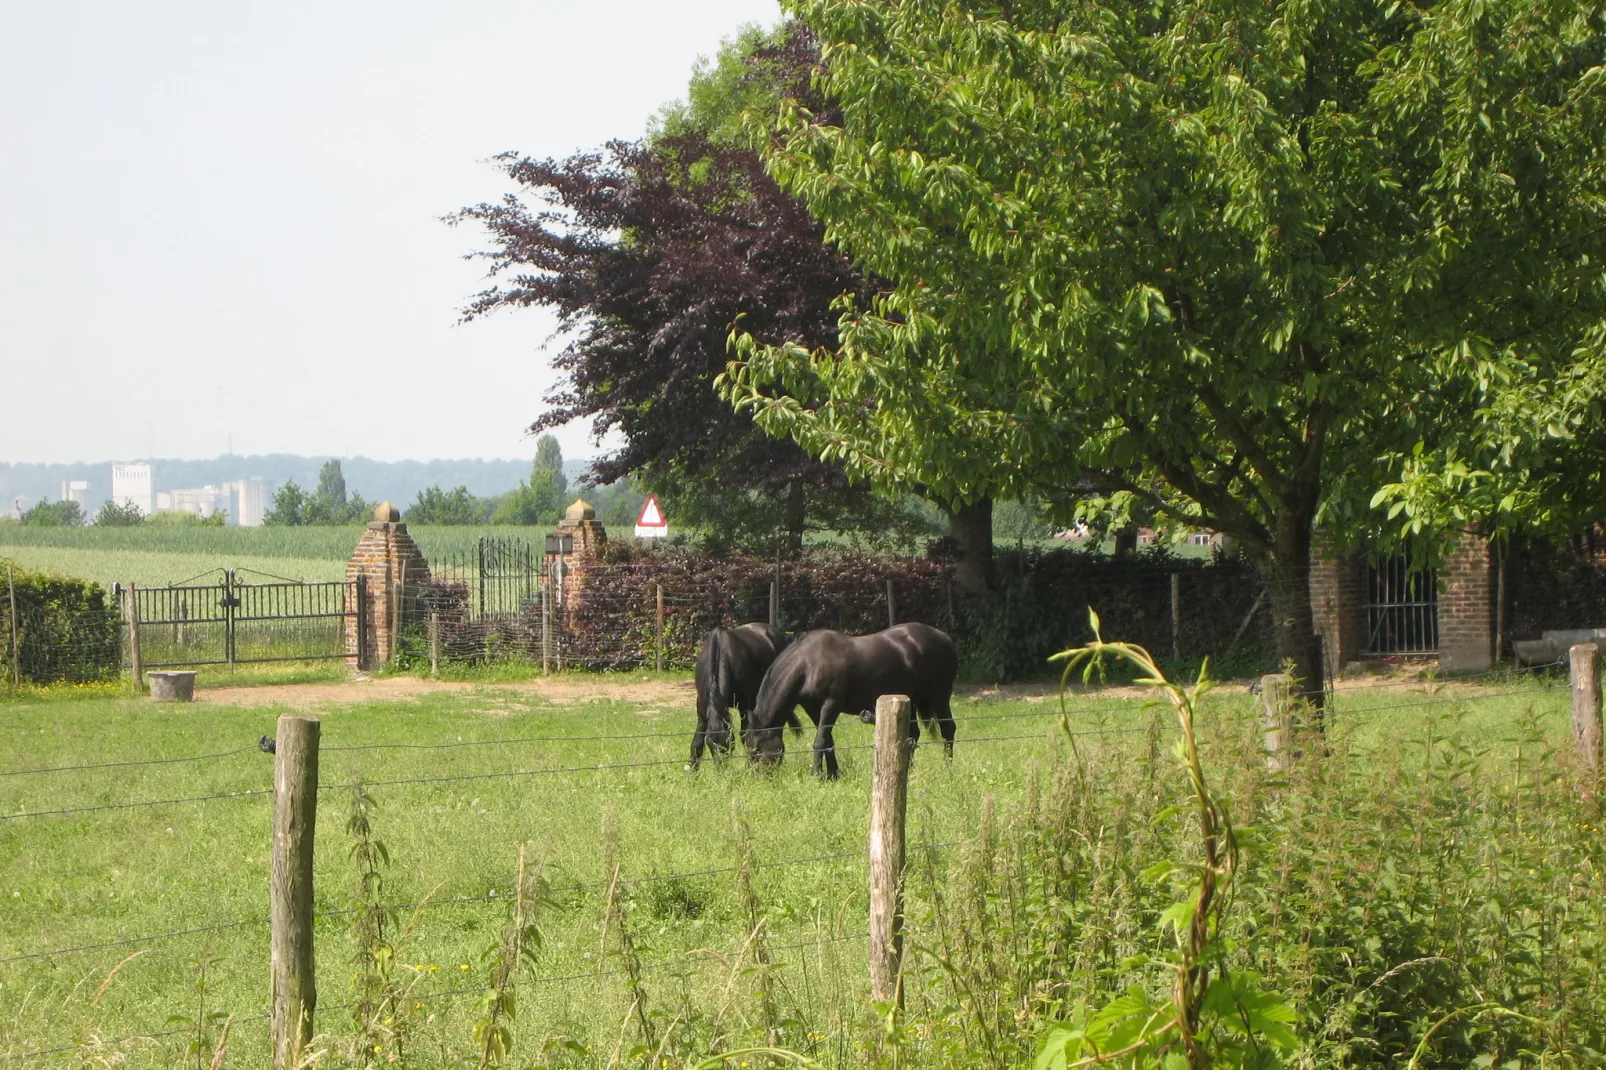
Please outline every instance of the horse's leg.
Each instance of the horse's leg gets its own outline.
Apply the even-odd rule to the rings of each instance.
[[[704,711],[700,708],[698,712],[697,723],[691,747],[689,766],[693,771],[699,768],[707,736]]]
[[[813,751],[813,770],[817,775],[823,773],[827,779],[836,779],[838,775],[838,765],[834,745],[834,725],[840,712],[836,704],[828,699],[822,703],[817,716],[810,713],[818,726]]]
[[[934,721],[943,739],[945,757],[952,759],[956,726],[951,710],[951,695],[944,693],[935,697],[929,704],[930,719]]]

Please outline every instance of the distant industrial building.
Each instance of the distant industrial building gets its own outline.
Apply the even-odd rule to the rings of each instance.
[[[76,502],[85,512],[89,512],[89,483],[84,480],[62,481],[61,487],[60,500]]]
[[[230,521],[237,526],[246,527],[262,526],[267,506],[267,488],[263,477],[253,477],[224,484],[224,489],[232,496],[234,504]]]
[[[113,463],[112,468],[112,500],[119,505],[133,504],[144,515],[149,515],[157,510],[154,489],[154,477],[152,465],[148,463]]]
[[[229,490],[209,484],[200,488],[177,489],[170,491],[157,491],[155,495],[156,512],[187,512],[204,519],[223,513],[228,513],[232,504]]]
[[[230,526],[254,527],[263,525],[270,489],[262,477],[257,476],[194,488],[156,489],[153,466],[147,462],[134,463],[115,463],[112,467],[113,500],[121,506],[132,502],[145,516],[157,512],[187,512],[204,519],[224,513]],[[72,483],[87,497],[87,482]],[[68,484],[63,483],[63,496],[66,497]]]

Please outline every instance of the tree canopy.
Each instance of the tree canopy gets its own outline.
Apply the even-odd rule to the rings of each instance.
[[[268,526],[340,525],[360,523],[368,519],[372,507],[359,492],[348,495],[340,461],[332,458],[320,468],[318,489],[309,494],[293,480],[288,480],[275,491],[270,507],[265,513],[263,523]]]
[[[797,544],[806,526],[889,518],[866,486],[850,481],[837,463],[818,461],[788,439],[767,436],[716,394],[713,381],[726,365],[729,332],[737,321],[759,338],[814,347],[835,344],[837,314],[832,305],[845,292],[868,298],[869,287],[840,252],[823,244],[823,227],[769,177],[738,121],[744,105],[778,101],[778,88],[807,70],[813,39],[790,30],[742,35],[694,77],[688,102],[665,111],[653,136],[560,160],[499,156],[506,174],[538,207],[511,193],[502,202],[467,208],[453,219],[485,226],[494,246],[483,254],[497,283],[464,310],[469,320],[503,309],[537,305],[553,308],[575,340],[553,361],[562,381],[531,430],[544,431],[586,417],[598,435],[621,434],[624,446],[593,464],[587,478],[605,484],[632,474],[661,493],[676,515],[690,522],[787,531]]]
[[[1280,650],[1310,679],[1312,633],[1307,574],[1313,525],[1374,527],[1371,501],[1410,455],[1430,457],[1512,397],[1550,396],[1553,384],[1571,383],[1591,397],[1606,310],[1606,170],[1598,133],[1606,128],[1602,9],[1583,0],[1449,1],[1432,5],[1195,0],[1031,0],[1010,5],[793,0],[785,5],[822,39],[818,85],[841,109],[826,123],[794,101],[766,155],[771,174],[826,224],[826,236],[890,286],[846,311],[839,345],[778,344],[748,332],[725,389],[765,425],[862,477],[968,497],[984,484],[1051,499],[1092,490],[1105,510],[1138,501],[1171,521],[1234,535],[1268,567]],[[1558,435],[1522,426],[1526,440],[1551,448]]]

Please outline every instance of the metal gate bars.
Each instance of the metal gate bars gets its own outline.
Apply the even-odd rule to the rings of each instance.
[[[235,570],[224,569],[221,582],[148,588],[118,585],[114,590],[125,620],[130,618],[128,600],[134,598],[142,668],[355,658],[360,652],[367,592],[361,580],[343,581],[241,583]]]

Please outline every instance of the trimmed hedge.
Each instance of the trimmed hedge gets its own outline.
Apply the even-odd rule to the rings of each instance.
[[[6,683],[15,675],[30,683],[85,682],[116,678],[121,671],[121,635],[117,607],[106,590],[94,582],[47,572],[30,571],[0,558],[0,662],[5,665]],[[11,616],[14,595],[15,621]]]

